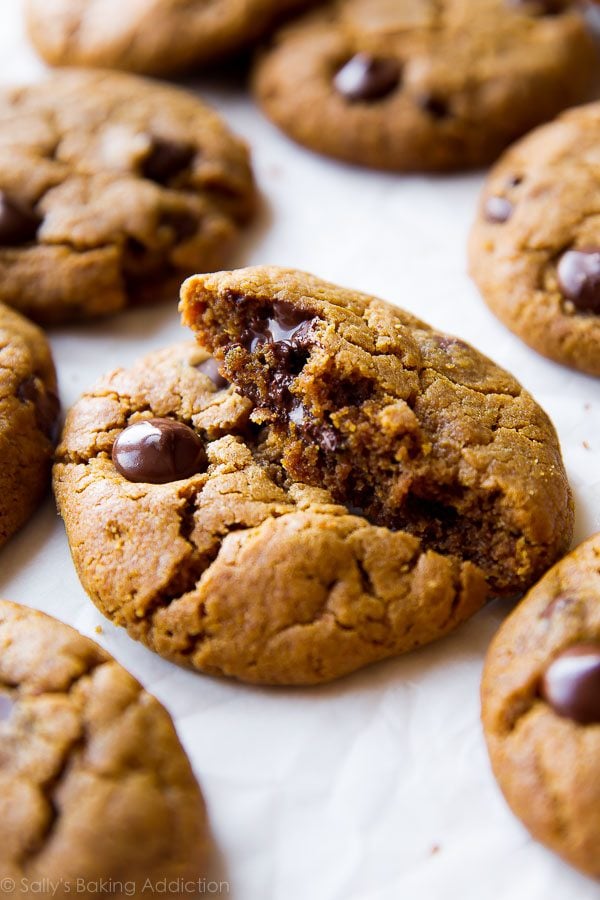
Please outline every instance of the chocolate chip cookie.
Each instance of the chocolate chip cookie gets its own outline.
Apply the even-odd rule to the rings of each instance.
[[[37,506],[48,486],[55,428],[59,410],[56,377],[50,350],[42,331],[14,311],[0,304],[0,546],[25,523]]]
[[[206,672],[268,684],[311,684],[328,681],[377,660],[407,651],[448,633],[482,606],[490,592],[508,593],[530,584],[564,549],[571,530],[571,504],[557,442],[550,421],[512,378],[460,341],[438,333],[380,300],[337,288],[308,275],[274,268],[249,270],[193,279],[184,286],[184,317],[199,330],[211,319],[216,337],[205,339],[223,356],[228,309],[245,334],[219,363],[196,345],[184,345],[153,354],[130,369],[108,375],[70,410],[53,479],[77,571],[87,592],[103,612],[162,656]]]
[[[490,175],[482,196],[478,215],[470,240],[470,270],[489,306],[502,321],[531,347],[552,360],[600,377],[600,174],[597,163],[597,147],[600,140],[600,103],[594,103],[566,112],[554,122],[540,128],[507,151]]]
[[[150,74],[166,74],[217,61],[247,46],[265,34],[283,14],[306,6],[314,0],[185,0],[138,0],[121,3],[116,0],[26,0],[25,10],[29,34],[36,48],[46,61],[54,65],[102,66]]]
[[[162,879],[197,879],[205,874],[208,836],[202,796],[167,711],[142,686],[96,644],[53,618],[2,599],[0,609],[0,872],[3,896],[31,896],[38,881],[52,886],[53,896],[96,893],[100,880],[114,884],[113,897],[133,896],[131,888],[118,889],[121,882],[133,885],[139,897]]]
[[[186,92],[127,75],[65,69],[40,84],[0,92],[0,300],[21,310],[44,324],[114,313],[126,306],[176,296],[182,277],[199,269],[209,270],[223,264],[240,227],[252,214],[255,192],[246,147],[230,133],[218,115]]]
[[[488,653],[482,684],[483,722],[493,769],[508,802],[533,835],[576,867],[599,879],[600,873],[600,534],[596,534],[550,570],[526,597],[501,628]]]
[[[317,151],[355,163],[392,170],[450,170],[490,163],[508,143],[565,107],[585,100],[599,61],[580,11],[558,0],[335,0],[280,32],[255,69],[255,93],[266,114],[295,140]]]

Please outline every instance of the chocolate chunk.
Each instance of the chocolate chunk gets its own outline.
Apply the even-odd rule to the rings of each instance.
[[[153,138],[152,144],[149,153],[143,161],[141,167],[141,172],[143,176],[160,184],[166,184],[187,168],[190,164],[195,155],[196,151],[192,145],[179,143],[157,138]]]
[[[484,206],[484,211],[485,219],[491,223],[501,224],[506,222],[511,217],[513,210],[513,205],[504,197],[496,195],[490,195],[486,200]]]
[[[39,428],[47,437],[54,440],[58,415],[60,407],[59,399],[54,392],[48,390],[38,378],[31,376],[20,383],[16,392],[17,398],[24,403],[32,403],[35,408],[36,421]]]
[[[346,99],[352,102],[367,102],[382,99],[389,95],[399,84],[401,73],[401,67],[395,59],[380,57],[375,57],[366,53],[358,53],[345,63],[337,72],[333,81],[335,89]]]
[[[158,418],[139,421],[127,427],[119,436],[113,445],[112,458],[117,471],[130,481],[148,483],[161,484],[180,480],[207,469],[207,457],[203,442],[193,430],[186,425],[168,418]]]
[[[541,695],[558,715],[571,719],[580,724],[600,724],[600,643],[582,643],[570,647],[553,660],[546,670],[540,688]]]
[[[291,348],[304,344],[308,336],[308,324],[314,322],[314,316],[299,311],[283,301],[273,303],[272,311],[269,317],[251,320],[242,337],[244,346],[251,351],[264,344],[278,345],[283,344]]]
[[[14,704],[12,700],[7,696],[1,693],[0,694],[0,721],[4,721],[10,717]]]
[[[578,311],[600,314],[600,250],[595,248],[576,250],[569,250],[563,255],[558,264],[557,273],[560,288],[564,296],[571,301]]]
[[[41,220],[32,210],[12,199],[4,192],[0,190],[0,246],[17,246],[29,243],[35,240]]]
[[[201,363],[197,364],[195,368],[209,378],[213,383],[217,390],[221,390],[229,386],[229,382],[221,375],[217,361],[211,357]]]

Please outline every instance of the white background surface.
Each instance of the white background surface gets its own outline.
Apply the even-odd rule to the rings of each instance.
[[[508,608],[494,603],[450,638],[407,657],[378,665],[328,687],[303,690],[265,690],[213,679],[179,669],[152,654],[105,620],[85,596],[72,566],[62,525],[50,501],[0,555],[0,595],[49,612],[99,641],[169,708],[205,793],[231,896],[239,900],[565,900],[599,898],[600,886],[579,875],[532,840],[508,810],[491,776],[479,723],[479,680],[485,648]],[[460,335],[516,374],[552,417],[558,429],[577,506],[576,543],[600,528],[600,382],[571,372],[534,355],[490,315],[466,275],[465,244],[482,176],[431,178],[390,176],[351,168],[315,156],[291,144],[261,117],[238,83],[197,82],[202,92],[251,144],[265,209],[242,247],[236,264],[272,263],[299,267],[348,286],[372,292],[408,309],[440,329]],[[51,333],[65,409],[103,372],[188,335],[178,324],[175,299],[172,305]],[[17,82],[37,76],[43,70],[22,35],[19,0],[0,0],[0,83]]]

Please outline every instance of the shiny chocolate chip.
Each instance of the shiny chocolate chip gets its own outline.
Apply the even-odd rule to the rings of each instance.
[[[209,378],[217,390],[221,390],[229,386],[229,382],[221,375],[217,361],[214,358],[210,357],[208,359],[196,365],[196,369]]]
[[[577,310],[584,312],[591,312],[600,315],[600,249],[590,248],[579,250],[568,250],[561,258],[558,264],[557,273],[560,289],[564,296],[571,301]]]
[[[39,378],[30,376],[19,384],[16,393],[18,399],[23,403],[30,403],[34,406],[37,425],[42,432],[50,439],[54,439],[58,415],[60,407],[59,399],[55,393],[45,387]]]
[[[9,197],[5,192],[0,191],[0,246],[19,246],[35,240],[41,220],[31,209]]]
[[[366,53],[358,53],[345,63],[337,72],[333,80],[335,90],[346,99],[352,102],[367,102],[383,99],[394,91],[400,82],[401,72],[400,66],[394,58],[376,57]]]
[[[157,138],[153,138],[149,153],[142,162],[141,171],[143,176],[160,184],[166,184],[190,166],[197,150],[191,145]]]
[[[495,195],[491,195],[485,200],[484,207],[484,216],[487,221],[494,224],[503,224],[509,220],[513,212],[513,206],[509,200],[501,196]]]
[[[6,720],[10,717],[14,704],[10,698],[4,694],[0,693],[0,721]]]
[[[600,724],[600,643],[582,643],[570,647],[554,659],[544,673],[540,688],[541,695],[557,714],[570,719],[580,724]]]
[[[271,314],[263,319],[253,319],[249,324],[242,337],[242,344],[251,351],[264,344],[282,344],[292,347],[300,346],[308,337],[308,325],[315,319],[312,315],[297,309],[284,301],[273,302]]]
[[[139,421],[127,427],[119,436],[113,445],[112,456],[113,462],[118,472],[131,482],[163,484],[187,478],[206,469],[207,465],[207,457],[203,442],[193,430],[186,425],[168,418],[158,418]]]

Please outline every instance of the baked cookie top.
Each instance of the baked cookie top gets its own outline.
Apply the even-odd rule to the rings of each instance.
[[[147,878],[151,883],[163,878],[199,878],[206,872],[207,828],[201,794],[167,711],[137,681],[94,643],[67,626],[39,612],[2,600],[0,606],[0,869],[3,879],[16,881],[15,896],[21,896],[21,879],[45,879],[58,885],[60,898],[74,892],[77,879],[135,882],[139,895]]]
[[[600,878],[600,534],[594,535],[550,570],[525,598],[500,629],[488,652],[482,683],[482,711],[485,733],[494,772],[510,805],[534,836],[587,874]]]
[[[492,310],[531,347],[553,360],[594,375],[600,375],[600,170],[598,166],[598,144],[600,140],[600,103],[593,103],[567,112],[553,122],[540,128],[510,149],[493,170],[483,191],[478,215],[470,239],[470,266],[472,274]]]
[[[48,485],[55,433],[59,409],[55,371],[49,346],[41,330],[9,308],[0,303],[0,546],[23,524],[36,507]]]
[[[256,196],[246,147],[229,132],[217,114],[187,92],[127,75],[79,70],[61,70],[41,84],[0,91],[0,300],[45,323],[109,314],[128,305],[175,295],[180,279],[198,268],[211,269],[224,261],[239,227],[251,215]]]
[[[368,520],[395,531],[406,530],[419,537],[427,548],[469,560],[484,572],[493,593],[514,593],[529,587],[568,546],[572,517],[570,496],[556,435],[548,417],[513,377],[459,339],[435,331],[412,316],[374,297],[343,289],[298,271],[266,267],[191,277],[182,288],[183,321],[194,330],[200,343],[223,360],[222,372],[254,404],[250,420],[268,430],[270,442],[289,478],[328,489],[337,501],[362,512]]]
[[[54,65],[78,65],[114,68],[149,74],[166,74],[215,61],[236,51],[261,37],[284,13],[307,6],[312,0],[186,0],[138,0],[121,3],[116,0],[26,0],[26,18],[30,37],[44,59]]]
[[[581,14],[568,2],[557,0],[388,0],[334,0],[280,31],[256,67],[254,80],[256,95],[267,115],[294,139],[313,149],[349,161],[386,169],[443,171],[490,163],[508,143],[565,107],[584,100],[597,67],[597,55]]]
[[[262,684],[311,684],[326,682],[371,663],[422,645],[446,634],[479,609],[488,595],[483,574],[471,562],[430,551],[415,536],[375,525],[335,501],[329,492],[288,478],[265,434],[250,422],[251,404],[220,376],[215,361],[192,342],[154,353],[130,369],[109,374],[79,400],[68,416],[54,471],[55,490],[78,573],[87,592],[102,612],[156,652],[180,664],[210,673]]]

